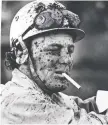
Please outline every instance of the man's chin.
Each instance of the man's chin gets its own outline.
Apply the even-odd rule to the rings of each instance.
[[[65,90],[69,87],[69,83],[66,82],[64,83],[60,81],[58,82],[57,80],[55,85],[53,84],[52,90],[56,92],[64,91]],[[57,85],[57,83],[58,83],[58,84]]]
[[[58,92],[63,91],[69,87],[69,83],[66,79],[62,78],[64,79],[58,77],[54,78],[56,77],[49,77],[51,78],[44,81],[46,81],[45,84],[49,90],[50,88],[51,91]]]
[[[69,86],[69,82],[65,79],[59,79],[56,81],[59,85],[60,83],[63,87],[64,88],[70,87]]]
[[[51,90],[49,91],[52,91],[54,93],[63,91],[67,89],[67,86],[62,85],[61,87],[49,87],[47,88]]]

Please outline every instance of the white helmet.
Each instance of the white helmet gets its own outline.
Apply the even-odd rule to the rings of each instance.
[[[74,38],[74,42],[81,40],[84,36],[85,35],[84,31],[78,28],[80,21],[79,16],[74,13],[68,10],[66,10],[65,6],[53,0],[37,0],[32,2],[31,2],[18,11],[18,12],[15,16],[12,22],[10,30],[10,45],[12,49],[10,50],[14,53],[15,53],[18,45],[21,45],[23,51],[22,58],[20,57],[15,59],[17,64],[23,64],[26,60],[28,57],[28,50],[25,44],[24,40],[29,39],[27,38],[33,37],[38,34],[46,32],[61,31],[59,30],[70,33]]]
[[[21,8],[15,16],[12,22],[10,30],[10,46],[13,47],[13,43],[17,40],[17,42],[20,36],[22,37],[22,41],[32,36],[45,32],[49,32],[56,30],[56,31],[60,30],[64,30],[67,32],[68,32],[73,35],[74,33],[75,37],[75,42],[81,40],[84,36],[85,32],[78,28],[80,21],[79,16],[74,13],[67,10],[66,10],[65,6],[64,6],[61,4],[52,0],[37,0],[32,2],[31,2],[23,7],[24,8]]]

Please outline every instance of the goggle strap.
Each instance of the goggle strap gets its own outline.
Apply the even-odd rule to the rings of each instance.
[[[23,37],[26,33],[32,29],[33,29],[34,25],[34,23],[28,27],[22,34],[22,39]]]

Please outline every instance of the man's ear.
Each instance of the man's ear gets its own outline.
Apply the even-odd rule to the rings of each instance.
[[[22,64],[26,62],[27,62],[28,56],[28,50],[27,49],[25,50],[17,50],[16,55],[16,63],[18,64]]]

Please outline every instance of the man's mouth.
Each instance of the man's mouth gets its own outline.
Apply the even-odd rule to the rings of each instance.
[[[64,72],[62,71],[55,71],[56,74],[62,74]]]
[[[63,81],[67,79],[62,75],[63,72],[64,74],[64,72],[68,74],[69,73],[63,70],[56,70],[54,74],[55,79],[59,79]]]
[[[56,70],[55,73],[59,75],[62,75],[62,73],[70,74],[68,72],[70,71],[62,70]]]

